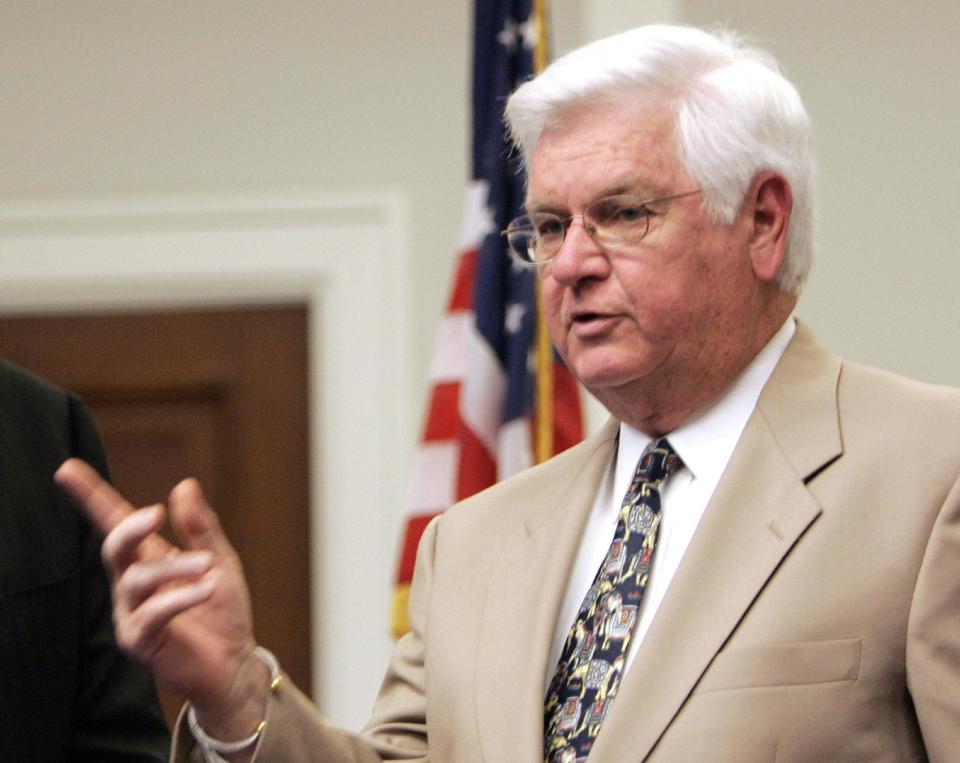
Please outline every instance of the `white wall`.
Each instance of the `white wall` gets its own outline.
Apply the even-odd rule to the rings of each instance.
[[[418,252],[411,275],[413,303],[422,307],[413,317],[413,334],[422,338],[410,362],[424,376],[458,236],[466,171],[467,87],[470,20],[467,3],[427,0],[408,3],[295,0],[0,0],[0,202],[230,193],[321,189],[325,192],[388,187],[407,195],[411,211],[411,247]]]
[[[932,0],[919,4],[863,0],[787,2],[764,0],[683,0],[684,19],[709,26],[721,21],[750,35],[773,50],[803,96],[814,123],[819,162],[818,197],[818,259],[798,312],[832,348],[844,355],[930,381],[960,385],[960,355],[954,349],[960,327],[960,246],[960,147],[960,89],[956,80],[960,67],[960,4],[954,0]]]
[[[0,212],[20,215],[65,204],[246,195],[386,193],[410,213],[396,228],[409,254],[405,300],[414,307],[402,333],[413,338],[399,376],[413,379],[397,404],[418,423],[433,335],[448,288],[467,172],[470,3],[436,0],[400,3],[312,0],[0,0]],[[960,278],[960,207],[955,181],[960,175],[960,90],[954,81],[960,68],[960,5],[954,0],[931,0],[921,5],[866,0],[779,2],[768,0],[554,0],[553,48],[562,53],[588,39],[642,21],[726,22],[767,42],[801,90],[814,120],[820,157],[820,257],[799,311],[823,338],[844,354],[930,380],[960,384],[960,359],[950,346],[960,322],[960,301],[953,295]],[[400,463],[408,462],[418,433],[413,424]],[[378,576],[389,580],[393,559],[384,559]],[[393,519],[382,530],[392,540],[398,531]],[[345,721],[359,724],[361,714],[351,710]],[[0,278],[0,293],[15,287]]]

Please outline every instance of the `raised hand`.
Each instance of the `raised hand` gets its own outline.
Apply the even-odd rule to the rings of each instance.
[[[171,526],[182,547],[173,546],[158,534],[168,513],[162,505],[135,509],[91,467],[76,458],[65,462],[54,476],[58,484],[83,505],[92,522],[106,535],[101,552],[112,581],[115,625],[119,645],[150,666],[156,676],[190,700],[207,729],[228,739],[245,736],[263,717],[268,681],[265,668],[255,656],[249,595],[239,559],[223,532],[198,483],[191,479],[179,483],[170,494],[168,502]]]

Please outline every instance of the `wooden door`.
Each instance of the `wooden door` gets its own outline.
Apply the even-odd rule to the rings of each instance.
[[[137,506],[163,501],[174,484],[185,476],[198,477],[242,559],[251,590],[257,640],[275,652],[284,668],[304,691],[310,692],[310,629],[307,362],[306,308],[285,306],[194,311],[0,318],[0,355],[80,395],[89,406],[102,435],[116,486]],[[165,711],[171,721],[181,701],[161,686]]]

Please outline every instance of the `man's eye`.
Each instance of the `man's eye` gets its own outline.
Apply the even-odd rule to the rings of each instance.
[[[564,231],[563,224],[558,218],[549,218],[537,220],[535,224],[537,235],[541,237],[545,237],[562,236]]]
[[[623,205],[614,207],[610,212],[608,221],[612,223],[621,224],[628,224],[636,222],[646,217],[648,213],[646,207],[639,205]]]
[[[627,203],[610,201],[598,203],[592,210],[594,218],[599,225],[630,225],[644,220],[648,214],[648,210],[644,205],[635,203]]]

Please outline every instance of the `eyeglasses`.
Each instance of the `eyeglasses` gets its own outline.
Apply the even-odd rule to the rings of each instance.
[[[521,265],[538,267],[546,264],[554,258],[561,247],[572,221],[577,218],[581,219],[586,231],[594,241],[602,246],[620,246],[636,244],[648,233],[650,217],[658,212],[650,207],[701,192],[697,189],[677,194],[645,200],[632,195],[616,195],[600,198],[585,208],[583,213],[564,217],[548,212],[537,212],[519,217],[512,221],[501,235],[506,237],[511,254]]]

